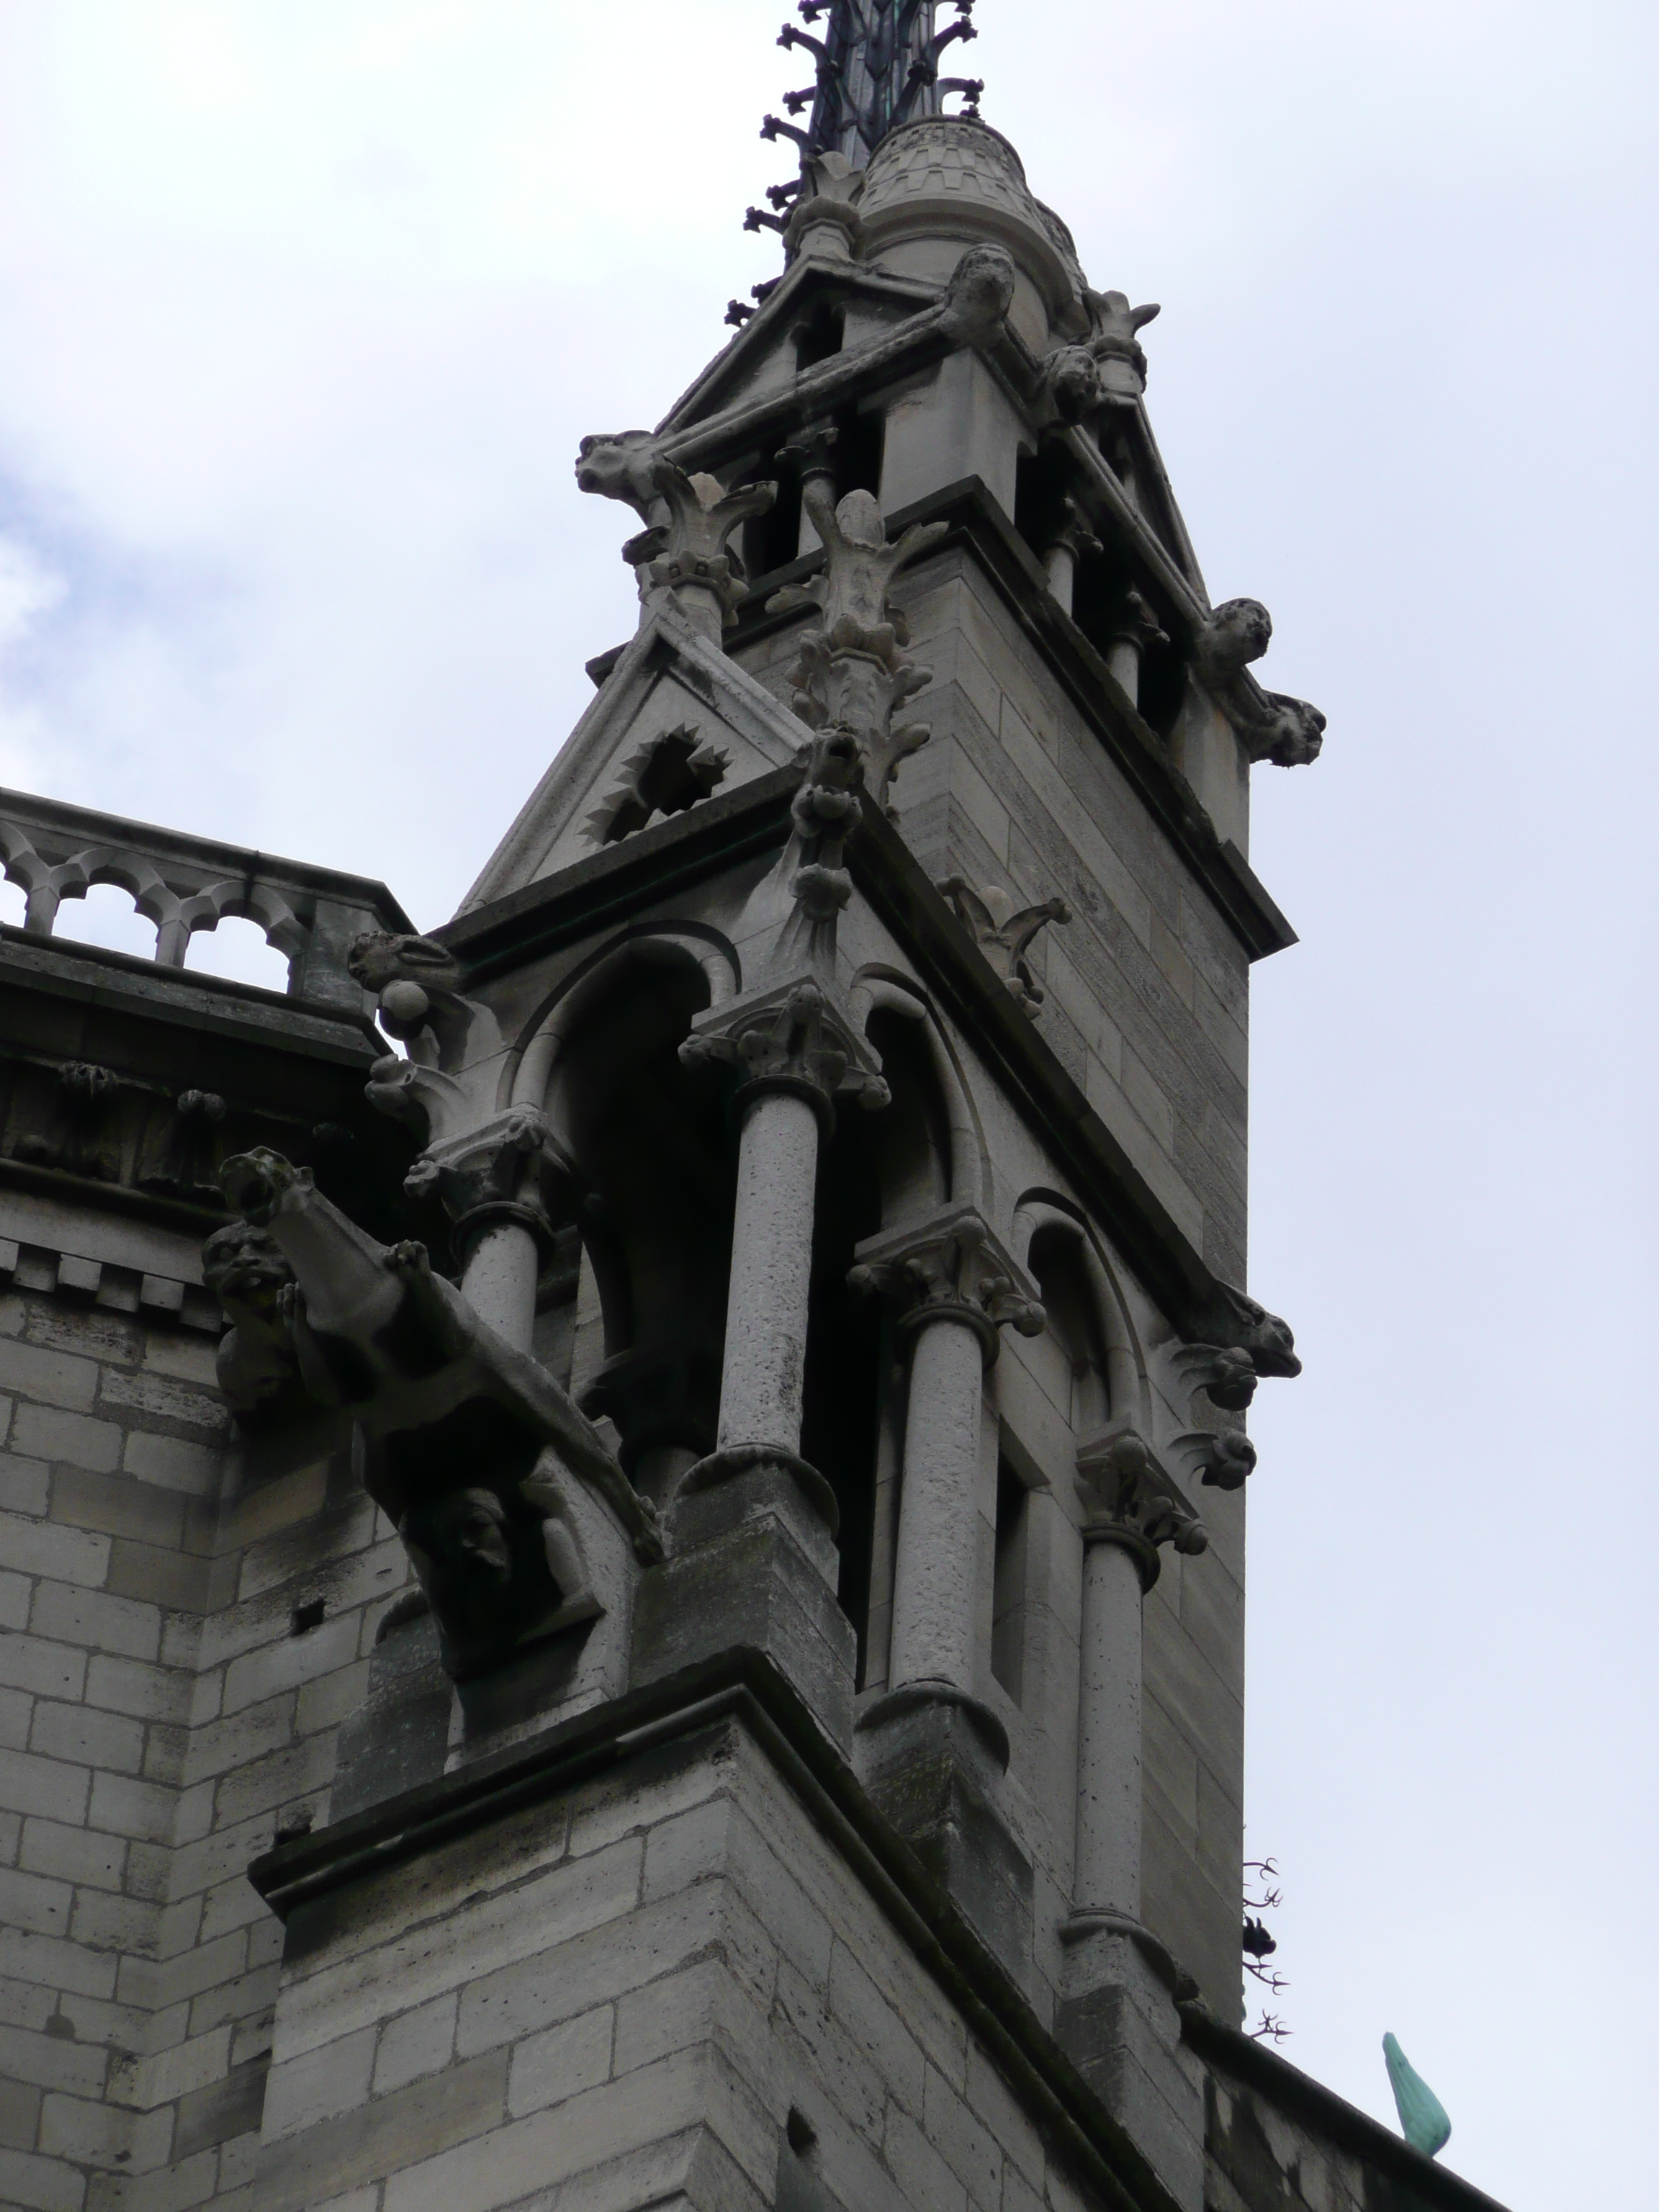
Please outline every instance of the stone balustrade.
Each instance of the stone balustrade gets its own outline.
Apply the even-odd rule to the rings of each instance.
[[[0,790],[0,872],[26,893],[24,930],[32,938],[51,937],[64,900],[83,897],[92,885],[112,883],[128,893],[139,914],[156,926],[156,963],[174,969],[184,966],[190,937],[231,915],[252,919],[289,962],[289,995],[358,1010],[365,1004],[363,991],[347,972],[346,955],[357,936],[372,930],[407,930],[412,926],[386,888],[377,882],[9,790]]]

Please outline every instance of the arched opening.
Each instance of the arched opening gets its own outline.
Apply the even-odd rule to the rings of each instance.
[[[227,915],[211,930],[196,930],[190,937],[185,956],[186,969],[284,994],[289,988],[289,958],[269,941],[264,926],[249,918]]]
[[[92,884],[82,897],[64,896],[56,913],[52,933],[56,939],[108,949],[149,960],[155,959],[157,944],[157,926],[137,912],[131,894],[112,883]]]
[[[578,1297],[588,1280],[602,1316],[604,1358],[578,1394],[590,1416],[611,1418],[621,1434],[623,1463],[639,1488],[660,1500],[686,1467],[714,1449],[732,1231],[734,1175],[719,1083],[682,1065],[678,1048],[710,996],[707,976],[689,957],[630,964],[615,989],[598,998],[574,1022],[558,1059],[548,1109],[580,1172],[577,1223],[586,1269],[578,1267],[572,1239],[565,1238],[544,1287],[546,1297]]]
[[[0,877],[0,924],[19,928],[24,927],[27,908],[27,893],[22,885]]]
[[[1045,1332],[1028,1346],[1027,1362],[1060,1416],[1080,1437],[1102,1426],[1111,1414],[1107,1348],[1097,1303],[1085,1259],[1080,1232],[1054,1222],[1041,1224],[1031,1237],[1027,1261],[1048,1319]]]

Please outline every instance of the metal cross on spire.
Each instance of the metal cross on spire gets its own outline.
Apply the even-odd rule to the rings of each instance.
[[[778,43],[787,48],[801,48],[816,57],[815,83],[784,99],[790,116],[810,115],[805,127],[768,115],[761,135],[793,139],[800,146],[803,162],[828,151],[836,152],[860,168],[885,137],[904,121],[939,112],[942,94],[954,90],[968,95],[967,112],[976,113],[981,81],[939,76],[940,58],[951,43],[976,36],[971,20],[974,0],[949,0],[958,14],[943,30],[936,27],[939,0],[797,0],[805,22],[823,27],[817,34],[786,24]]]

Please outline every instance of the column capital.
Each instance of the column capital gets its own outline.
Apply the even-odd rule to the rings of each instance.
[[[545,1115],[534,1108],[514,1108],[494,1116],[470,1132],[429,1146],[415,1163],[405,1179],[404,1190],[412,1199],[436,1195],[451,1219],[458,1255],[464,1264],[469,1249],[485,1229],[504,1221],[514,1221],[532,1231],[545,1256],[551,1249],[553,1228],[544,1200],[544,1183],[550,1179],[574,1182],[574,1168],[556,1141]]]
[[[889,1103],[890,1094],[880,1074],[880,1063],[861,1031],[830,988],[811,976],[802,975],[728,1001],[701,1016],[679,1050],[684,1062],[716,1065],[738,1076],[738,1101],[768,1091],[799,1096],[811,1104],[827,1131],[833,1128],[834,1102],[850,1099],[866,1110],[877,1110]]]
[[[952,1321],[969,1328],[978,1336],[988,1368],[999,1353],[1000,1328],[1012,1324],[1022,1335],[1038,1336],[1047,1326],[1047,1317],[1031,1282],[972,1206],[952,1206],[918,1224],[884,1232],[858,1246],[848,1284],[857,1291],[894,1297],[905,1302],[900,1328],[911,1333],[936,1321]]]
[[[1207,1549],[1209,1532],[1151,1445],[1127,1423],[1116,1424],[1080,1445],[1077,1461],[1079,1492],[1086,1515],[1082,1532],[1086,1544],[1115,1543],[1129,1553],[1139,1571],[1143,1592],[1150,1589],[1159,1575],[1159,1547],[1170,1542],[1178,1553],[1196,1556]]]

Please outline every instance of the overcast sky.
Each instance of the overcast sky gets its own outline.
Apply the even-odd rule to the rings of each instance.
[[[1260,1393],[1252,1502],[1249,1842],[1280,1865],[1286,2056],[1392,2123],[1379,2039],[1392,2028],[1455,2120],[1445,2161],[1521,2212],[1650,2212],[1659,1907],[1656,1907],[1653,978],[1656,13],[1651,0],[982,1],[971,65],[1041,193],[1073,224],[1092,282],[1164,303],[1148,338],[1154,418],[1213,596],[1259,595],[1277,623],[1266,679],[1327,709],[1327,752],[1312,770],[1257,769],[1255,862],[1304,940],[1256,972],[1252,1289],[1296,1327],[1307,1372]],[[619,511],[571,487],[578,436],[653,421],[724,337],[724,302],[776,268],[775,243],[742,234],[741,210],[786,168],[756,125],[802,72],[774,46],[781,0],[0,0],[0,781],[385,878],[422,926],[447,915],[591,694],[581,663],[633,628]],[[64,922],[125,941],[112,891]]]

